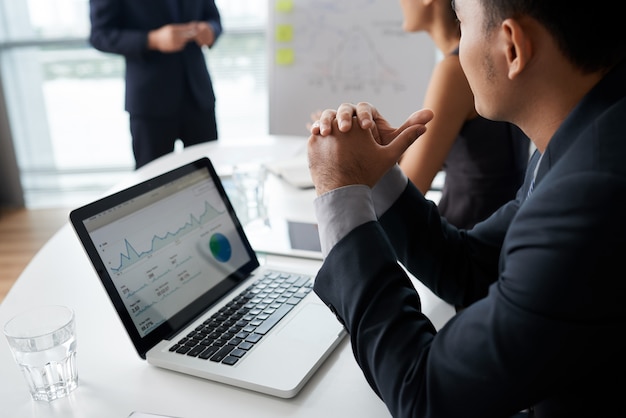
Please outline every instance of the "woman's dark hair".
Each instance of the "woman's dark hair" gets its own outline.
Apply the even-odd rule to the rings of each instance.
[[[596,0],[592,2],[586,2],[579,0],[479,0],[485,10],[486,29],[490,29],[499,24],[505,19],[528,15],[542,24],[553,36],[564,55],[583,71],[590,72],[607,70],[626,58],[626,31],[623,26],[623,15],[620,10],[621,1],[609,0]]]

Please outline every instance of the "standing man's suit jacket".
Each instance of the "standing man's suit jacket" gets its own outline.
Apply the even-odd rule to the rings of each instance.
[[[626,343],[626,261],[626,65],[622,65],[613,70],[576,106],[552,138],[541,160],[533,193],[526,198],[539,155],[534,155],[518,197],[470,231],[459,231],[440,219],[435,204],[426,200],[410,183],[402,195],[380,219],[357,227],[331,250],[315,283],[315,291],[336,313],[350,333],[355,356],[372,388],[383,398],[394,417],[507,417],[527,407],[534,407],[535,417],[626,417]],[[452,304],[469,306],[456,315],[438,333],[420,310],[420,301],[397,260],[443,299]]]
[[[123,55],[126,62],[126,85],[125,108],[131,114],[155,116],[169,114],[178,109],[183,97],[185,78],[200,108],[208,110],[215,106],[215,97],[210,77],[202,49],[194,42],[190,42],[183,51],[169,54],[147,50],[148,32],[174,22],[174,18],[166,0],[90,0],[91,26],[90,42],[97,50]],[[179,22],[204,21],[212,25],[216,40],[222,32],[220,15],[213,0],[178,0],[181,8]]]

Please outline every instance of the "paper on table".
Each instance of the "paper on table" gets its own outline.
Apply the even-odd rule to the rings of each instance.
[[[311,177],[308,165],[308,159],[306,153],[301,153],[286,159],[263,163],[267,170],[281,178],[288,183],[300,189],[309,189],[315,187]]]

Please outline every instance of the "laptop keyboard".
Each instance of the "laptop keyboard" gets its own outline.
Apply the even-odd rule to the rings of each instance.
[[[310,276],[276,271],[266,271],[265,274],[218,311],[171,347],[169,351],[229,365],[234,365],[247,353],[296,305],[312,290],[313,282]]]

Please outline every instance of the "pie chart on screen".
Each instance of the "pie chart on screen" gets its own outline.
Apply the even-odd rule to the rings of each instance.
[[[232,248],[230,243],[226,236],[220,233],[215,233],[210,237],[209,246],[211,253],[215,259],[221,262],[227,262],[231,258],[232,252]]]

